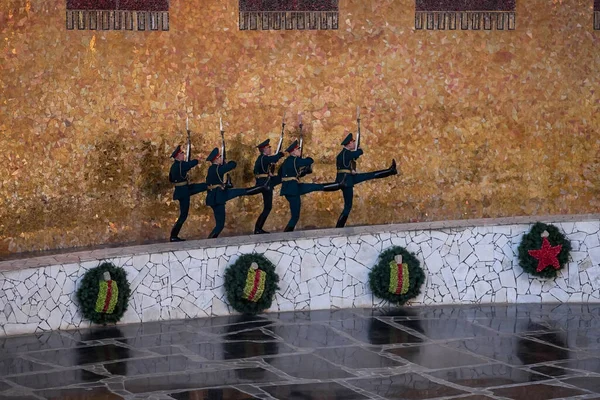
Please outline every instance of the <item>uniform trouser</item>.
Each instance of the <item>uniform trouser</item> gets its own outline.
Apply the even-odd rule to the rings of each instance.
[[[281,183],[281,176],[274,176],[269,178],[269,190],[268,190],[262,192],[263,202],[263,211],[259,216],[256,222],[255,226],[255,230],[259,230],[262,229],[272,209],[273,201],[273,187]]]
[[[301,195],[307,194],[316,191],[322,191],[324,186],[323,184],[315,184],[300,183],[298,186],[298,195],[284,195],[290,204],[291,217],[286,227],[293,229],[298,222],[300,217],[301,205]]]
[[[212,206],[214,216],[216,225],[209,236],[209,238],[216,238],[221,232],[224,229],[226,216],[226,203],[224,204],[219,204]],[[245,194],[247,189],[243,188],[238,188],[236,189],[228,189],[225,191],[226,195],[226,201],[228,201]]]
[[[261,214],[260,214],[258,218],[255,226],[255,230],[262,229],[272,209],[273,201],[273,189],[262,192],[263,202],[263,210]]]
[[[190,204],[190,196],[203,192],[207,190],[207,186],[204,182],[200,184],[192,184],[188,186],[189,195],[183,198],[178,200],[180,207],[180,214],[178,219],[172,229],[170,237],[173,238],[178,236],[181,229],[188,216]]]
[[[350,186],[342,189],[343,196],[344,202],[344,206],[343,210],[341,214],[343,216],[349,216],[353,206],[353,187]],[[354,185],[370,180],[375,179],[375,172],[369,172],[367,173],[362,173],[356,174],[352,176],[352,180]]]

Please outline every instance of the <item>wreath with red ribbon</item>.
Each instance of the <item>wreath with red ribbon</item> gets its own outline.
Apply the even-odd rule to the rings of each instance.
[[[570,241],[560,231],[556,226],[539,222],[534,224],[530,231],[524,235],[522,240],[518,248],[519,264],[527,273],[544,278],[553,278],[557,276],[559,270],[563,268],[568,262],[571,245]]]
[[[420,294],[421,287],[425,280],[425,275],[418,259],[403,247],[396,246],[386,250],[379,256],[377,265],[373,268],[369,274],[369,284],[371,289],[375,296],[389,301],[395,304],[401,305],[416,297]]]
[[[77,291],[76,295],[83,317],[95,323],[100,324],[116,323],[121,319],[127,309],[129,300],[131,293],[130,287],[126,277],[126,273],[124,269],[111,263],[105,262],[98,266],[87,271],[83,278]]]
[[[246,254],[239,257],[237,261],[226,269],[224,277],[224,286],[229,304],[237,311],[244,314],[257,314],[271,307],[272,301],[275,293],[278,289],[279,276],[275,272],[275,266],[265,256],[258,254]]]

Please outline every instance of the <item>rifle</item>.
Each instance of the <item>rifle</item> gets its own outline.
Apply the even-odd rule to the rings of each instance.
[[[282,128],[280,137],[278,145],[275,154],[279,154],[281,151],[283,142],[285,125],[285,116],[286,114],[284,110],[284,114],[282,120]],[[269,167],[269,173],[272,175],[276,174],[275,173],[275,164],[270,164]]]
[[[186,117],[186,124],[187,138],[186,157],[186,161],[188,162],[190,161],[191,153],[191,132],[189,129],[189,118]]]
[[[355,151],[359,149],[360,143],[361,130],[360,129],[360,120],[361,122],[360,115],[360,108],[361,107],[357,106],[357,133]],[[351,169],[353,173],[357,173],[357,165],[356,160],[352,160],[351,163]]]
[[[222,139],[221,156],[222,154],[223,164],[227,163],[226,162],[226,147],[225,143],[224,134],[225,133],[223,127],[222,120],[220,117],[220,132]],[[229,174],[225,174],[225,180],[224,184],[226,189],[233,188],[233,185],[231,181],[231,176],[230,178]]]
[[[299,114],[299,124],[300,136],[299,145],[301,150],[300,153],[300,158],[304,157],[303,156],[303,129],[302,118],[302,114]],[[311,165],[307,167],[302,167],[300,173],[300,177],[303,177],[307,175],[312,173],[312,165]]]

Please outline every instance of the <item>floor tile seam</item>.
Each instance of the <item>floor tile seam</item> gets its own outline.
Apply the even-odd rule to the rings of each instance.
[[[246,368],[248,367],[228,368],[215,369],[207,368],[195,368],[178,371],[168,372],[159,372],[135,375],[133,376],[111,374],[107,369],[105,374],[100,374],[98,370],[93,370],[89,367],[103,367],[106,365],[116,364],[124,360],[112,360],[110,361],[106,361],[99,363],[82,365],[75,367],[64,368],[59,371],[41,371],[36,373],[13,375],[6,376],[9,378],[37,375],[41,375],[48,373],[71,371],[86,371],[104,377],[97,382],[104,382],[111,379],[130,379],[146,377],[145,378],[156,376],[177,375],[187,372],[220,372]],[[73,385],[87,384],[87,382],[83,382]],[[138,359],[128,359],[123,361],[139,360]],[[145,358],[140,360],[147,360],[152,358]]]
[[[388,369],[400,368],[404,368],[408,365],[400,365],[393,367],[371,368],[351,368],[346,366],[342,364],[339,364],[328,359],[316,353],[310,353],[324,361],[337,367],[343,370],[356,376],[356,371],[371,370],[381,370],[385,368]],[[373,354],[379,355],[377,352]],[[391,359],[392,358],[385,358],[391,360]],[[383,355],[379,357],[384,357]],[[395,359],[391,361],[396,361]],[[367,351],[369,350],[364,349]]]
[[[575,349],[563,347],[557,345],[532,336],[522,335],[517,334],[516,337],[522,339],[529,340],[535,342],[553,347],[561,350],[570,351],[581,352],[586,350],[584,349]],[[548,332],[551,333],[553,332]]]
[[[573,373],[577,373],[577,375],[575,376],[571,376],[568,378],[577,377],[596,377],[600,378],[600,372],[596,372],[582,369],[578,369],[566,367],[558,367],[569,371],[573,371]]]
[[[387,399],[374,393],[360,387],[355,386],[345,380],[340,380],[339,382],[335,382],[346,388],[362,395],[366,396],[370,399],[375,400],[387,400]]]
[[[419,375],[435,383],[446,386],[469,393],[474,393],[478,391],[477,389],[482,389],[480,388],[476,388],[465,386],[436,377],[431,375],[426,371],[422,371]]]
[[[356,344],[360,344],[364,343],[350,335],[350,334],[338,328],[332,326],[326,323],[321,323],[323,324],[317,324],[319,325],[332,330],[335,333],[347,339],[352,343]],[[315,348],[323,348],[321,347],[312,347]]]
[[[541,384],[545,384],[560,383],[560,380],[556,378],[550,378],[537,381],[520,382],[516,383],[510,383],[502,385],[481,387],[473,387],[465,386],[463,387],[468,387],[474,389],[486,390],[499,389],[507,388],[520,387]],[[464,385],[456,384],[457,385],[462,387]],[[563,386],[561,385],[555,385],[558,386]],[[441,377],[437,379],[442,379]]]
[[[250,395],[253,399],[270,400],[280,400],[261,389],[260,388],[256,388],[259,392],[259,394],[255,394],[244,392]],[[262,397],[257,397],[257,395],[259,395]]]
[[[35,375],[42,375],[46,374],[62,372],[77,371],[84,370],[90,372],[95,372],[85,369],[96,364],[91,364],[72,366],[60,366],[60,365],[44,363],[43,365],[48,366],[52,366],[53,368],[46,370],[37,371],[25,373],[15,374],[10,374],[3,376],[6,378],[19,377]]]
[[[460,395],[465,395],[472,394],[477,391],[467,387],[464,388],[459,385],[453,384],[450,382],[445,381],[438,378],[430,377],[426,375],[423,371],[417,372],[419,371],[414,371],[404,374],[397,374],[386,376],[384,378],[403,375],[414,374],[434,383],[452,388],[464,392]],[[448,397],[454,397],[452,396],[442,396],[440,397],[436,397],[435,399],[447,398]],[[347,379],[347,381],[352,381],[358,379],[350,378],[352,379]]]
[[[559,379],[554,379],[551,381],[544,381],[523,383],[511,385],[506,385],[499,387],[489,387],[489,389],[498,390],[498,389],[515,388],[530,386],[543,385],[573,389],[579,390],[587,393],[583,394],[599,394],[588,390],[563,382]],[[575,396],[580,396],[579,394]]]
[[[507,365],[512,366],[512,365],[485,355],[479,354],[469,349],[465,348],[460,348],[452,347],[447,345],[448,342],[447,342],[439,344],[439,347],[440,346],[448,349],[457,351],[461,353],[476,357],[476,358],[485,360],[488,364],[493,363],[502,363]]]
[[[163,389],[154,391],[142,392],[132,392],[126,389],[123,390],[128,393],[131,398],[139,399],[141,395],[150,396],[148,395],[161,396],[165,395],[167,396],[172,393],[178,393],[190,391],[204,390],[215,389],[224,389],[231,388],[233,384],[224,384],[222,385],[196,386],[191,387],[187,387],[179,391],[179,389]]]
[[[354,387],[344,384],[346,380],[334,379],[332,380],[322,381],[318,381],[295,383],[292,382],[288,383],[262,383],[252,384],[257,386],[260,390],[265,391],[264,388],[271,387],[285,386],[294,385],[302,385],[314,383],[335,383],[345,388],[353,391],[357,393],[364,394],[360,392],[365,390],[363,389],[356,390]],[[369,399],[375,398],[376,400],[383,399],[378,396],[376,397],[370,397],[373,396],[369,391]]]
[[[29,391],[55,390],[60,389],[81,389],[85,388],[94,387],[89,385],[101,384],[104,385],[104,379],[93,382],[84,382],[74,383],[69,385],[63,386],[55,386],[43,388],[34,388],[21,385],[15,382],[13,382],[19,389],[23,388]],[[87,371],[90,372],[92,371]]]

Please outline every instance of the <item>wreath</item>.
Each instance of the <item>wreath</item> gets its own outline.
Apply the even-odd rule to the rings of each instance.
[[[108,262],[104,262],[98,266],[86,272],[81,282],[76,294],[77,298],[83,317],[97,324],[102,324],[115,323],[119,321],[127,309],[129,300],[131,293],[130,287],[126,277],[126,273],[124,269]]]
[[[258,254],[246,254],[239,257],[237,261],[226,269],[224,277],[224,286],[229,304],[237,311],[244,314],[257,314],[270,307],[275,293],[278,289],[279,276],[275,272],[275,267],[272,262],[262,255]]]
[[[395,304],[402,305],[420,294],[421,287],[425,280],[425,275],[418,259],[404,248],[397,245],[386,250],[380,254],[377,265],[369,272],[369,285],[374,295]]]
[[[560,230],[555,226],[538,222],[533,225],[529,233],[524,234],[518,249],[519,264],[523,270],[532,275],[544,278],[555,278],[559,270],[563,268],[568,263],[569,255],[572,247],[570,242]]]

